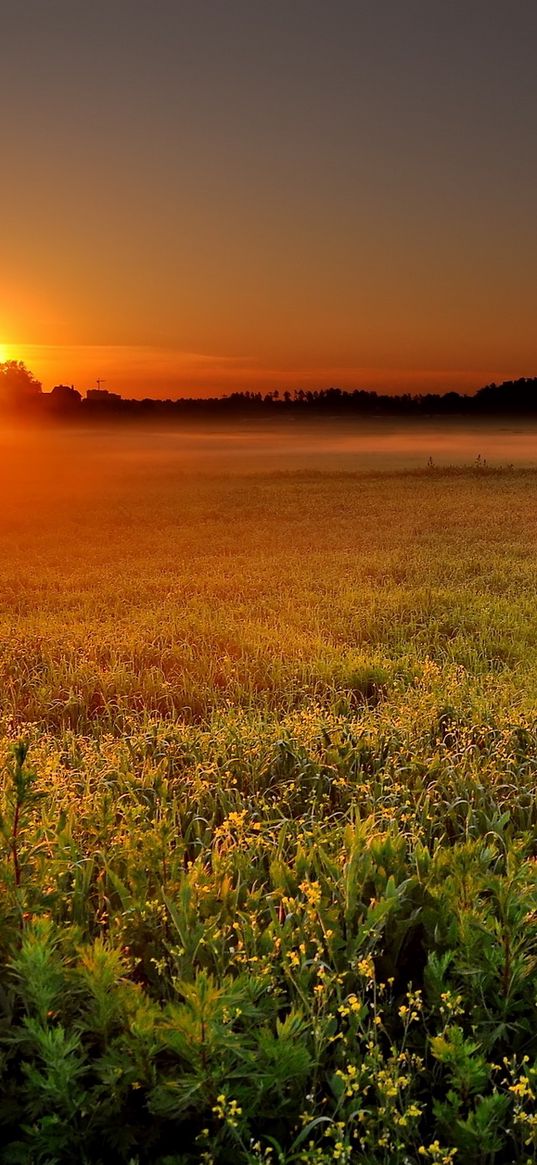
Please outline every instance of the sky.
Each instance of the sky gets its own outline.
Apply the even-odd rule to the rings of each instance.
[[[335,385],[391,391],[470,391],[492,380],[537,374],[537,231],[534,224],[537,181],[537,5],[534,0],[269,0],[1,0],[0,128],[2,148],[0,239],[0,359],[23,359],[47,389],[62,381],[85,391],[101,377],[106,388],[124,395],[169,397]]]

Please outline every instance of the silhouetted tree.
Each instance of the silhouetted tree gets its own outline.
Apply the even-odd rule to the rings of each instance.
[[[72,385],[59,384],[49,393],[42,393],[41,385],[21,361],[8,361],[0,365],[0,412],[14,416],[25,416],[29,413],[35,418],[90,424],[145,421],[174,424],[210,417],[227,421],[238,418],[273,416],[327,417],[336,416],[342,420],[354,417],[480,416],[501,415],[537,416],[537,378],[524,377],[497,385],[491,383],[472,395],[462,395],[456,392],[390,395],[362,389],[344,390],[336,386],[324,389],[273,390],[269,392],[236,391],[224,397],[167,399],[129,399],[103,389],[89,389],[84,400]]]
[[[9,360],[0,364],[0,410],[11,412],[24,412],[29,408],[33,408],[39,401],[42,391],[42,385],[26,367],[22,361]]]

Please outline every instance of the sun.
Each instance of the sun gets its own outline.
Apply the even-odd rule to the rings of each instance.
[[[13,344],[8,344],[6,340],[0,340],[0,363],[6,363],[6,360],[19,360],[19,354],[13,346]]]

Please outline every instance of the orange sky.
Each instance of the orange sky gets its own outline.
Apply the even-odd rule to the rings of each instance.
[[[530,4],[509,8],[499,0],[463,3],[340,0],[332,7],[315,0],[254,6],[242,0],[223,6],[168,0],[115,0],[115,4],[30,0],[6,13],[3,37],[10,47],[0,75],[1,107],[10,112],[3,127],[3,210],[0,222],[0,357],[23,359],[48,389],[61,380],[86,391],[100,376],[110,390],[133,396],[165,396],[337,385],[392,391],[471,391],[489,381],[537,373],[537,233],[534,226],[536,87],[532,50],[537,34],[537,8]]]
[[[210,357],[198,354],[148,347],[1,345],[0,359],[21,359],[39,376],[46,391],[58,383],[73,383],[83,392],[96,385],[99,376],[103,387],[127,397],[163,397],[216,395],[249,390],[266,392],[276,388],[282,391],[298,388],[314,389],[336,385],[348,389],[367,388],[381,392],[445,392],[455,389],[460,392],[470,392],[490,381],[502,382],[512,372],[485,368],[479,370],[363,367],[328,365],[295,366],[290,362],[274,368],[248,358]]]

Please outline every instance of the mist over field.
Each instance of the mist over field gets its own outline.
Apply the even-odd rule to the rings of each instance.
[[[471,424],[448,420],[442,424],[425,419],[418,423],[384,418],[378,421],[319,421],[205,426],[186,425],[181,429],[131,428],[113,427],[84,430],[58,428],[42,430],[4,428],[0,433],[0,481],[5,515],[13,504],[26,498],[62,498],[65,504],[80,497],[90,500],[111,488],[128,491],[133,480],[210,474],[237,475],[304,471],[356,473],[424,469],[432,461],[436,467],[471,465],[479,458],[491,467],[511,464],[518,467],[537,466],[537,423],[530,421],[511,423],[481,420]]]

